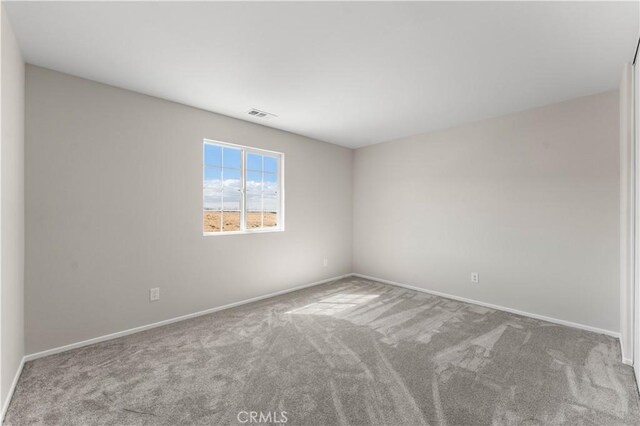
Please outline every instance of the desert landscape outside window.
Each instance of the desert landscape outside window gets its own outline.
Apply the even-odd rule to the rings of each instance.
[[[283,154],[254,148],[213,141],[205,140],[203,144],[203,235],[215,235],[225,233],[234,233],[280,231],[284,229],[283,188]]]

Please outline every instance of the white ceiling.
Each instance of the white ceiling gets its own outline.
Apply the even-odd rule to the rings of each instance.
[[[357,147],[443,128],[616,88],[623,63],[632,60],[639,32],[638,2],[552,2],[310,3],[168,3],[4,2],[27,62],[71,74],[350,147]],[[253,119],[246,113],[252,107],[278,115],[270,120]]]

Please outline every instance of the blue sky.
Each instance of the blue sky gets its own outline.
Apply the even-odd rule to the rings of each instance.
[[[205,208],[210,209],[239,210],[240,206],[241,168],[241,149],[205,144],[204,161],[204,196]],[[279,206],[277,194],[277,158],[247,152],[247,180],[246,184],[247,196],[247,210],[252,211],[262,210],[267,211],[277,211]]]

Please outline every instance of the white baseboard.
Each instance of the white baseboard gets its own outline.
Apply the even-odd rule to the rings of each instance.
[[[429,290],[424,288],[357,273],[350,273],[335,277],[248,299],[182,316],[169,319],[82,341],[31,354],[25,356],[23,361],[25,362],[77,348],[109,340],[177,322],[246,304],[310,287],[341,279],[349,276],[353,276],[413,290],[438,296],[508,312],[566,326],[603,334],[617,338],[621,337],[619,333],[590,326],[518,310],[437,291]],[[623,362],[631,364],[631,360],[623,359]]]
[[[627,365],[633,366],[633,360],[625,357],[625,353],[623,341],[622,337],[620,335],[619,342],[622,360],[623,363]]]
[[[22,372],[24,365],[26,361],[25,357],[23,357],[19,365],[10,388],[6,397],[2,405],[2,410],[0,414],[0,424],[3,424],[5,416],[14,393],[20,376]]]
[[[228,309],[250,303],[273,297],[299,290],[315,286],[344,278],[353,274],[347,274],[279,291],[260,296],[197,312],[129,329],[62,346],[27,355],[23,358],[25,362],[77,348],[97,343],[106,341],[147,330],[200,316]]]
[[[617,338],[621,337],[619,333],[582,324],[531,313],[475,300],[436,291],[430,290],[424,288],[392,281],[357,273],[354,273],[350,275],[370,280],[421,292],[481,306],[533,318],[557,324],[580,329],[607,335]]]

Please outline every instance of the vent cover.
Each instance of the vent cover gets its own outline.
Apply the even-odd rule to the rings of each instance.
[[[252,109],[248,111],[249,115],[257,118],[270,119],[276,117],[277,117],[277,115],[259,110],[257,109]]]

